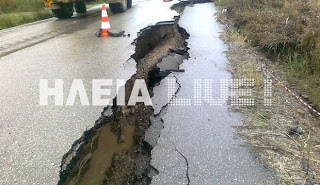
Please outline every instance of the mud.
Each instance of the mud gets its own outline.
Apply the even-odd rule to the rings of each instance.
[[[82,137],[75,141],[70,150],[63,156],[60,168],[61,168],[60,173],[60,178],[58,184],[58,185],[65,184],[68,178],[72,171],[79,166],[79,162],[82,157],[83,159],[82,153],[83,153],[87,150],[87,146],[92,143],[96,141],[92,139],[94,135],[96,135],[98,129],[102,127],[111,121],[113,118],[112,110],[108,107],[103,110],[103,111],[100,118],[95,122],[95,126],[92,128],[88,130],[83,133]]]
[[[71,149],[63,158],[61,168],[59,184],[65,184],[72,185],[77,184],[81,185],[114,184],[148,184],[152,181],[149,176],[154,176],[151,174],[157,174],[157,170],[153,169],[150,165],[150,161],[151,157],[150,153],[152,146],[143,140],[146,131],[150,125],[150,118],[153,113],[152,107],[139,104],[133,107],[123,106],[115,106],[116,100],[114,98],[114,106],[106,108],[97,122],[95,127],[87,131],[79,140],[75,142]],[[172,50],[178,51],[181,48],[185,48],[185,40],[188,35],[177,24],[178,17],[176,21],[159,23],[153,26],[149,26],[138,33],[138,39],[135,39],[136,51],[132,58],[135,59],[137,71],[125,84],[126,102],[127,102],[136,79],[143,79],[147,82],[150,95],[152,95],[153,87],[156,83],[155,78],[163,71],[159,70],[154,70],[163,57],[173,56],[179,54],[173,54]],[[171,73],[166,71],[167,74]]]
[[[129,149],[114,155],[112,166],[106,173],[107,174],[103,184],[150,184],[152,174],[157,174],[157,170],[150,166],[151,154],[152,146],[143,140],[146,132],[150,125],[150,118],[153,113],[152,107],[147,107],[141,104],[136,107],[135,114],[127,117],[127,118],[137,118],[135,123],[136,127],[134,138],[136,145]],[[138,34],[139,36],[136,42],[136,53],[132,56],[137,62],[137,72],[126,84],[126,92],[130,93],[135,79],[145,79],[148,85],[150,95],[152,95],[153,88],[156,83],[153,83],[155,78],[161,71],[155,72],[156,66],[163,57],[170,54],[170,48],[178,49],[184,46],[187,35],[179,27],[176,20],[175,22],[169,22],[159,23],[156,25],[144,29]],[[116,132],[121,132],[121,124],[114,124],[113,127]]]

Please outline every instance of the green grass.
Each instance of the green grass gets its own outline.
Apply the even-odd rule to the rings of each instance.
[[[298,88],[302,92],[309,95],[310,101],[317,109],[320,109],[320,23],[319,19],[320,11],[320,0],[216,0],[216,4],[228,8],[229,13],[228,17],[232,19],[235,24],[235,28],[243,35],[247,38],[251,45],[257,47],[266,52],[276,61],[280,63],[288,69],[287,80]]]
[[[45,8],[44,5],[44,1],[42,0],[0,0],[0,12],[3,13],[22,12],[30,12],[42,10]]]
[[[51,12],[43,10],[43,11],[30,12],[14,13],[0,14],[0,29],[3,29],[12,27],[17,26],[23,24],[32,22],[45,19],[52,17],[52,16]]]
[[[44,0],[0,0],[0,30],[16,26],[23,24],[32,22],[49,18],[53,16],[50,10],[46,10],[45,6],[44,5]],[[101,0],[97,0],[92,2],[87,3],[87,8],[103,3],[105,3],[105,1]]]
[[[45,9],[44,2],[43,0],[0,0],[0,29],[3,29],[15,26],[40,20],[46,19],[52,17],[52,15],[50,11]]]

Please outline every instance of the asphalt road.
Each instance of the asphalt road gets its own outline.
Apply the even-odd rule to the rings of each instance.
[[[220,80],[225,80],[227,83],[226,88],[229,89],[232,76],[227,67],[229,61],[223,53],[228,50],[228,46],[219,38],[222,31],[222,25],[216,21],[217,10],[213,3],[207,3],[205,4],[196,4],[192,7],[186,7],[179,21],[179,25],[185,29],[191,35],[187,41],[190,48],[189,52],[190,58],[184,61],[179,67],[186,72],[178,73],[173,73],[163,80],[160,85],[154,89],[153,101],[155,113],[161,116],[163,128],[157,141],[157,144],[152,151],[152,156],[151,165],[155,167],[160,173],[153,177],[151,184],[158,185],[166,184],[223,185],[247,185],[260,184],[268,185],[280,184],[274,177],[272,173],[265,169],[261,164],[253,155],[250,150],[236,135],[233,126],[237,126],[242,125],[243,119],[243,115],[230,111],[226,101],[216,102],[210,105],[205,99],[204,87],[211,83],[214,91],[210,92],[215,100],[221,98],[220,93]],[[181,87],[167,107],[167,89],[170,79],[175,83],[177,89],[180,84]],[[194,99],[194,92],[200,92],[201,96],[197,95]],[[152,125],[149,129],[159,128],[159,126]],[[198,80],[197,86],[194,86],[194,80]],[[205,80],[213,80],[207,84]],[[152,124],[159,124],[159,122],[152,122]]]
[[[111,27],[115,30],[125,30],[131,37],[109,38],[97,38],[95,34],[100,26],[100,7],[95,7],[89,10],[88,14],[82,15],[75,15],[72,19],[58,20],[54,18],[34,23],[0,31],[0,136],[0,185],[29,185],[33,184],[42,185],[52,185],[58,182],[58,175],[61,158],[70,148],[73,142],[79,138],[86,129],[92,126],[102,111],[102,107],[90,106],[54,106],[52,98],[48,106],[39,106],[39,79],[48,79],[50,88],[54,86],[54,79],[64,79],[64,101],[65,103],[73,79],[83,79],[90,101],[92,79],[129,79],[135,72],[135,64],[133,60],[128,60],[134,52],[134,46],[131,44],[137,36],[137,32],[143,28],[161,21],[171,20],[176,13],[168,8],[174,3],[165,3],[158,1],[139,2],[126,12],[121,14],[109,15]]]
[[[73,79],[82,79],[90,101],[91,98],[92,79],[129,79],[135,72],[135,62],[129,57],[135,52],[132,43],[141,29],[161,21],[171,21],[177,12],[170,10],[170,6],[178,1],[167,3],[158,0],[150,1],[137,1],[133,7],[125,13],[113,15],[109,15],[110,23],[113,30],[123,30],[132,37],[106,38],[97,38],[95,34],[100,26],[100,6],[91,8],[87,14],[81,15],[75,15],[72,19],[58,20],[54,18],[0,31],[0,157],[0,185],[50,185],[57,184],[59,168],[62,156],[69,150],[73,142],[79,138],[85,130],[93,126],[95,121],[100,115],[103,107],[95,106],[81,106],[78,98],[76,106],[55,106],[52,97],[48,106],[39,106],[39,79],[49,79],[49,87],[53,87],[55,79],[64,79],[64,102],[65,104]],[[159,174],[153,178],[152,184],[277,184],[271,173],[267,171],[235,135],[232,126],[241,125],[243,119],[241,114],[230,112],[227,105],[213,106],[204,103],[200,106],[168,106],[166,111],[160,114],[162,118],[164,129],[159,131],[160,136],[152,153],[152,165],[158,169]],[[229,80],[233,77],[227,70],[228,61],[223,53],[229,48],[220,39],[221,25],[215,21],[213,16],[217,11],[212,2],[186,8],[179,23],[190,35],[188,41],[190,59],[184,61],[180,68],[185,69],[185,73],[173,73],[169,77],[176,79],[181,86],[176,98],[193,98],[193,79],[211,79],[217,81],[224,78]],[[163,82],[160,86],[155,88],[154,103],[154,108],[157,114],[167,102],[167,83]]]

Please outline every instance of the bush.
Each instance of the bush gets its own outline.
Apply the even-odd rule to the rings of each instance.
[[[307,91],[310,97],[312,103],[320,109],[320,24],[320,4],[319,0],[217,0],[217,4],[228,8],[230,17],[235,21],[235,26],[241,34],[245,35],[250,40],[251,44],[271,54],[274,58],[288,67],[290,71],[288,77],[289,81],[298,85],[302,91]]]

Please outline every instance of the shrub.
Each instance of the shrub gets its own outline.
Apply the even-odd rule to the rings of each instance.
[[[217,4],[228,8],[230,17],[234,20],[235,26],[241,34],[245,35],[249,39],[251,44],[269,53],[289,68],[291,75],[288,75],[288,80],[293,83],[298,84],[302,91],[307,91],[310,96],[311,101],[319,110],[320,106],[320,93],[319,89],[320,83],[320,4],[319,0],[217,0]]]

